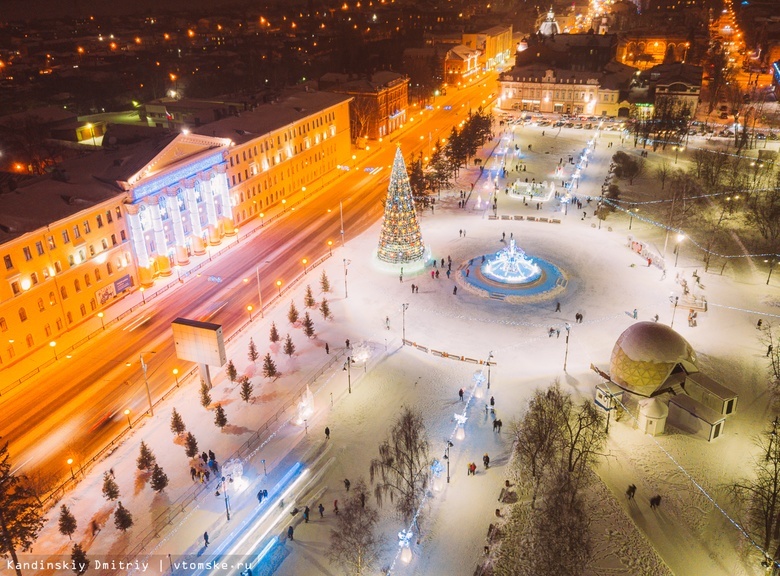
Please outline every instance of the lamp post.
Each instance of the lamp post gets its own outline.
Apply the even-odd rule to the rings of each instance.
[[[345,299],[348,298],[348,293],[347,276],[348,272],[347,267],[350,262],[351,264],[351,261],[346,260],[348,259],[343,259],[344,271],[345,296]]]
[[[680,249],[680,243],[685,239],[685,235],[681,233],[677,235],[677,242],[675,248],[675,267],[677,267]]]
[[[145,289],[142,285],[139,289],[141,293],[143,302],[144,305],[145,303]]]
[[[247,305],[246,309],[247,309],[249,316],[249,320],[251,323],[252,319],[252,312],[253,308],[252,305]]]
[[[304,259],[303,257],[302,262],[304,273],[305,275],[307,272],[307,265],[308,261],[305,257]]]
[[[340,231],[342,247],[344,247],[345,241],[345,234],[343,216],[343,205],[341,201],[339,202],[340,218]]]
[[[55,360],[58,360],[58,356],[56,350],[56,341],[50,341],[50,343],[49,344],[52,349],[54,353]]]
[[[286,211],[286,199],[282,199],[281,201],[283,208],[283,213],[287,212]]]
[[[771,451],[773,444],[776,439],[777,435],[778,417],[775,417],[772,424],[772,430],[769,436],[769,443],[767,449],[765,460],[769,460]]]
[[[263,466],[264,471],[264,475],[267,476],[266,461],[265,459],[262,459],[261,462]]]
[[[332,256],[332,244],[333,244],[332,240],[328,240],[327,244],[329,249],[329,256]]]
[[[567,365],[568,354],[569,340],[571,327],[569,323],[565,323],[566,336],[565,343],[565,353],[563,369],[566,373]]]
[[[673,150],[675,151],[675,164],[677,164],[678,159],[678,155],[680,151],[684,151],[684,147],[682,146],[673,146]]]
[[[673,305],[674,306],[673,311],[672,320],[671,318],[670,328],[673,328],[673,326],[675,315],[679,300],[679,296],[670,296],[670,301]]]
[[[348,375],[348,391],[351,395],[351,356],[347,356],[346,360],[344,364],[343,371],[347,371]]]
[[[93,147],[94,145],[96,148],[96,143],[94,131],[94,127],[92,123],[87,123],[86,126],[91,131],[91,135],[93,143]]]
[[[279,297],[281,297],[281,290],[282,282],[281,280],[277,280],[276,283],[278,290]]]
[[[176,386],[179,387],[179,383],[178,378],[179,370],[178,368],[174,368],[172,371],[173,374],[175,378]]]
[[[639,210],[638,208],[634,208],[629,211],[630,216],[629,229],[630,230],[632,229],[632,225],[634,214]]]
[[[105,330],[104,317],[104,313],[102,312],[98,312],[97,316],[100,318],[101,322],[102,329]]]
[[[406,339],[405,334],[405,313],[409,305],[408,303],[403,303],[402,306],[402,344],[404,343]]]
[[[491,368],[492,364],[491,361],[493,358],[493,352],[491,351],[490,350],[487,362],[488,371],[487,388],[488,389],[490,389],[491,377]]]
[[[73,481],[74,479],[75,481],[75,474],[73,468],[73,458],[68,458],[67,460],[67,464],[69,465]]]
[[[226,476],[221,477],[222,490],[224,498],[226,514],[227,521],[231,520],[230,519],[229,497],[227,491],[226,480]],[[219,496],[219,492],[217,489],[216,495]]]
[[[264,226],[264,212],[260,212],[261,222],[261,227]]]
[[[449,440],[447,440],[447,445],[446,445],[444,458],[447,462],[447,483],[450,483],[450,448],[453,447],[453,443]]]
[[[149,406],[149,412],[150,416],[153,416],[153,407],[151,395],[147,375],[147,365],[144,360],[144,354],[155,354],[155,351],[144,351],[139,354],[141,366],[143,371],[144,381],[146,388],[147,397]]]
[[[769,285],[772,273],[774,267],[778,261],[778,258],[776,254],[772,259],[766,260],[763,261],[769,263],[769,271],[767,280],[765,285]]]
[[[125,408],[124,413],[127,418],[129,428],[132,428],[132,423],[130,417],[130,412],[132,412],[128,409],[126,409]]]

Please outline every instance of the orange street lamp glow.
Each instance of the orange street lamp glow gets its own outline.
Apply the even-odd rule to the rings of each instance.
[[[281,290],[282,282],[281,280],[277,280],[276,282],[276,286],[277,286],[279,292],[279,296],[281,296]]]
[[[179,372],[178,368],[174,368],[172,371],[173,374],[175,378],[177,388],[179,385],[178,376]]]
[[[246,308],[249,314],[249,319],[251,322],[252,318],[252,313],[253,307],[252,305],[248,305]]]
[[[129,427],[132,428],[132,423],[130,417],[130,412],[132,412],[128,409],[125,409],[124,412],[127,418]]]
[[[329,255],[332,255],[332,244],[333,244],[332,240],[328,240],[327,244],[329,248]]]

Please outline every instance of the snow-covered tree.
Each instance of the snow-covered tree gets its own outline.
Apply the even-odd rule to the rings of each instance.
[[[228,377],[231,384],[235,382],[237,378],[238,373],[236,368],[231,358],[228,363],[226,367],[226,374]]]
[[[284,353],[291,357],[295,352],[295,346],[290,335],[291,334],[287,334],[284,345]]]
[[[272,343],[276,343],[280,340],[280,336],[277,328],[275,324],[275,322],[272,322],[270,330],[270,333],[269,338]]]
[[[291,324],[295,324],[299,318],[299,314],[294,302],[290,302],[290,307],[288,311],[288,320]]]
[[[208,407],[211,403],[212,399],[210,393],[209,387],[205,380],[201,379],[200,394],[200,402],[203,407]]]
[[[267,353],[264,359],[263,366],[263,375],[267,378],[272,378],[278,375],[278,371],[276,365],[271,357],[270,353]]]
[[[241,387],[240,396],[244,402],[250,402],[252,396],[253,390],[253,386],[250,380],[247,376],[244,376],[241,381]]]
[[[218,404],[215,410],[215,425],[221,429],[225,427],[228,422],[224,409],[221,404]]]
[[[58,524],[58,530],[63,535],[67,535],[72,540],[72,535],[75,531],[77,527],[77,521],[67,506],[63,504],[60,510],[60,514]]]
[[[368,493],[366,482],[360,478],[344,502],[340,515],[336,516],[336,528],[331,531],[328,555],[331,560],[342,567],[347,575],[360,576],[373,573],[375,567],[378,560],[380,549],[380,542],[376,532],[376,526],[378,519],[376,512],[366,504]]]
[[[175,408],[173,408],[171,418],[170,426],[171,430],[174,434],[178,435],[182,433],[186,430],[186,427],[181,416]]]
[[[330,292],[331,288],[328,277],[325,271],[323,269],[320,279],[320,288],[323,293],[326,293]]]
[[[139,453],[139,457],[137,459],[137,467],[139,470],[146,471],[150,470],[156,462],[156,458],[146,443],[143,440],[140,445]]]
[[[307,310],[304,315],[304,318],[302,322],[304,334],[309,338],[312,338],[315,334],[313,322]]]
[[[130,528],[133,524],[133,518],[131,513],[122,505],[121,501],[119,501],[114,516],[114,521],[116,528],[124,532]]]
[[[0,557],[10,555],[14,565],[18,566],[19,561],[16,551],[26,551],[30,549],[43,525],[42,510],[38,504],[32,491],[26,486],[23,476],[16,476],[11,471],[11,465],[7,451],[7,442],[0,447]],[[21,568],[16,567],[17,576],[22,576]]]
[[[155,462],[153,470],[151,481],[151,485],[154,491],[159,493],[163,491],[167,486],[169,482],[168,478],[161,467]]]
[[[310,285],[307,285],[305,290],[304,303],[305,307],[310,308],[314,307],[316,305],[316,301],[313,295],[313,293]]]
[[[248,359],[254,364],[259,357],[259,353],[257,347],[251,337],[248,348]]]
[[[383,441],[379,447],[379,457],[372,460],[370,466],[370,478],[372,484],[376,483],[374,493],[380,507],[387,496],[391,502],[395,502],[396,510],[405,523],[410,522],[419,508],[428,486],[431,462],[426,428],[421,413],[414,409],[404,407],[401,414],[390,432],[390,438]]]
[[[327,299],[323,298],[319,308],[322,315],[325,320],[330,319],[332,316],[329,305]]]
[[[104,479],[103,483],[102,492],[105,498],[109,501],[113,501],[118,499],[120,493],[118,485],[115,480],[112,474],[107,471],[104,475]]]
[[[197,441],[192,433],[188,431],[185,441],[185,452],[188,458],[192,458],[197,456],[199,451]]]
[[[79,543],[74,543],[71,554],[72,571],[78,576],[80,576],[88,570],[90,564],[85,551]]]

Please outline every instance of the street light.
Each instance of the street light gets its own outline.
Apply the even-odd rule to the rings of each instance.
[[[347,356],[346,360],[343,367],[343,371],[347,371],[348,373],[348,391],[351,395],[351,356]]]
[[[279,297],[281,297],[281,290],[282,282],[281,280],[277,280],[276,283],[276,285],[278,289]]]
[[[97,316],[100,318],[101,322],[102,329],[105,330],[104,317],[104,313],[102,312],[98,312]]]
[[[304,273],[305,275],[307,272],[307,265],[308,261],[305,257],[304,259],[303,257],[302,262]]]
[[[768,262],[769,264],[769,272],[768,277],[765,285],[769,285],[772,273],[774,267],[778,261],[778,257],[776,256],[771,259],[764,260],[764,262]]]
[[[569,339],[571,327],[569,323],[565,323],[566,336],[565,343],[565,353],[563,369],[566,373],[567,365],[568,353]]]
[[[249,320],[251,323],[252,319],[252,312],[253,308],[252,305],[247,305],[247,307],[246,308],[249,314]]]
[[[50,341],[49,346],[53,349],[55,360],[58,360],[58,356],[56,350],[56,341]]]
[[[230,519],[229,497],[228,496],[226,482],[226,477],[222,475],[221,480],[222,490],[224,498],[225,506],[227,521],[231,520]],[[217,489],[216,494],[217,498],[220,494],[219,489]]]
[[[153,407],[151,395],[147,375],[147,365],[144,361],[143,354],[155,354],[155,351],[145,351],[141,352],[139,356],[141,365],[143,371],[144,381],[146,388],[147,397],[149,405],[149,412],[150,416],[153,416]]]
[[[402,345],[404,344],[406,340],[405,333],[405,313],[409,305],[408,303],[403,303],[402,306]]]
[[[179,369],[178,368],[174,368],[172,371],[173,374],[175,378],[177,388],[179,385],[178,377],[179,371]]]
[[[679,296],[670,296],[670,302],[674,305],[672,319],[671,318],[670,328],[673,328],[673,326],[675,315],[679,300]]]
[[[73,458],[68,458],[67,463],[70,467],[70,470],[72,475],[72,479],[75,480],[75,474],[73,468]]]
[[[260,212],[261,222],[261,227],[264,226],[264,212]]]
[[[145,303],[145,296],[144,291],[145,293],[145,289],[142,285],[139,289],[142,296],[143,302],[144,305]]]
[[[333,244],[332,240],[328,240],[327,244],[329,249],[329,255],[332,256],[332,244]]]
[[[445,449],[445,453],[443,457],[447,462],[447,483],[450,483],[450,448],[453,447],[453,443],[449,440],[447,440],[447,444]]]
[[[281,201],[283,208],[283,213],[286,212],[286,199],[282,199]]]
[[[632,229],[632,225],[634,214],[640,210],[638,208],[634,208],[629,211],[630,216],[629,229],[630,230]]]
[[[261,291],[259,271],[259,266],[257,266],[256,269],[256,276],[258,293],[259,301],[259,309],[261,314],[261,318],[263,318],[264,317],[263,312],[263,301]]]
[[[126,409],[125,408],[124,413],[127,418],[129,428],[132,428],[132,423],[130,417],[130,412],[132,412],[128,409]]]
[[[93,143],[93,146],[96,146],[95,134],[94,133],[94,128],[93,124],[89,123],[87,123],[86,126],[91,131],[91,135]]]
[[[487,389],[490,389],[491,377],[491,368],[492,364],[491,361],[493,358],[493,352],[491,351],[490,350],[489,354],[487,362],[486,362],[488,369]]]
[[[685,238],[685,234],[681,233],[677,235],[677,243],[675,247],[675,267],[677,267],[680,249],[680,244]]]
[[[680,151],[684,151],[685,148],[682,146],[673,146],[673,150],[675,151],[675,164],[677,164],[678,159],[678,155]]]
[[[265,459],[261,459],[261,462],[263,466],[264,471],[264,475],[267,476],[266,461]]]

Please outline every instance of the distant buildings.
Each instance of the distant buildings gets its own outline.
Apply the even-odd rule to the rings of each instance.
[[[483,71],[492,70],[505,67],[511,64],[515,49],[513,42],[512,25],[508,26],[495,26],[478,33],[463,33],[462,38],[462,43],[449,49],[444,58],[444,81],[447,85],[454,86],[469,83],[475,75]]]

